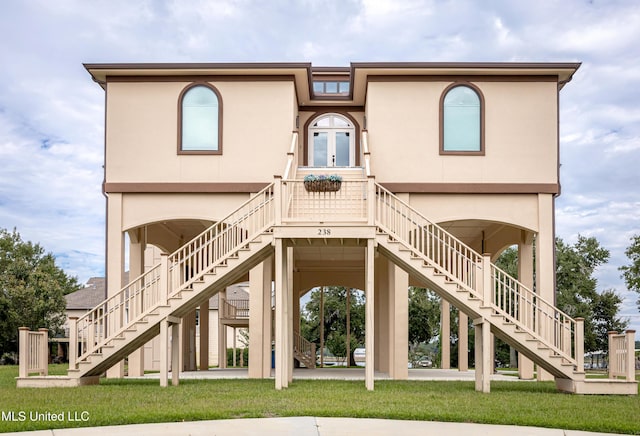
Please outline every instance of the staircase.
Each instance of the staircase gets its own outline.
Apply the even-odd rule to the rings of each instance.
[[[482,256],[429,220],[381,186],[376,184],[376,200],[375,215],[377,250],[417,278],[443,298],[474,319],[481,319],[490,323],[492,333],[549,372],[556,378],[556,385],[561,390],[574,393],[591,394],[614,394],[637,395],[637,382],[633,380],[608,379],[604,380],[586,380],[583,368],[583,347],[584,341],[582,320],[574,320],[490,262],[489,256]]]
[[[99,375],[160,333],[160,322],[183,317],[220,290],[236,282],[252,268],[273,253],[274,231],[290,224],[298,225],[318,221],[321,213],[324,224],[373,228],[378,251],[472,318],[489,324],[491,332],[553,375],[559,389],[576,393],[598,393],[637,394],[637,382],[633,380],[586,380],[583,368],[583,328],[581,320],[574,320],[490,262],[489,257],[480,255],[369,178],[365,179],[356,177],[343,179],[343,193],[324,194],[306,193],[300,179],[278,179],[254,196],[232,213],[170,255],[163,256],[161,263],[131,282],[119,292],[70,325],[70,369],[66,378],[34,377],[19,377],[18,386],[78,385],[97,381]],[[315,367],[315,346],[294,333],[293,357],[311,369]]]
[[[316,345],[302,337],[298,332],[294,331],[293,339],[294,343],[293,353],[293,357],[306,367],[306,368],[315,369],[316,365]]]

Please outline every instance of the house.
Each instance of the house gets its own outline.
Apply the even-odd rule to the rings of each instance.
[[[154,337],[160,338],[161,383],[166,386],[169,363],[188,362],[183,368],[207,367],[206,352],[195,362],[195,312],[208,310],[210,298],[236,282],[250,282],[249,378],[271,377],[272,340],[275,348],[275,388],[286,388],[292,380],[293,361],[311,353],[310,345],[299,336],[300,298],[314,286],[342,285],[364,290],[366,298],[365,386],[374,389],[374,369],[398,380],[407,379],[408,322],[408,285],[428,286],[443,298],[442,330],[449,331],[449,304],[460,309],[463,326],[469,316],[476,330],[476,389],[489,392],[492,334],[520,351],[520,377],[532,378],[535,363],[541,379],[555,379],[559,389],[572,392],[637,391],[635,382],[590,384],[584,378],[582,324],[555,308],[554,203],[561,191],[559,171],[559,94],[580,66],[576,63],[354,63],[347,67],[318,67],[305,63],[87,64],[88,73],[105,91],[105,174],[103,187],[107,200],[107,301],[71,329],[81,347],[69,377],[87,381],[105,371],[112,377],[123,376],[122,358],[143,365],[142,345]],[[518,245],[519,280],[509,277],[492,263],[507,246]],[[159,262],[145,268],[143,257],[146,246],[156,246],[162,253]],[[461,366],[465,364],[467,330],[461,329]],[[124,276],[127,245],[129,267],[135,279],[128,283]],[[208,347],[207,329],[200,329],[200,351]],[[309,181],[329,175],[335,183]],[[181,343],[169,353],[168,340]]]

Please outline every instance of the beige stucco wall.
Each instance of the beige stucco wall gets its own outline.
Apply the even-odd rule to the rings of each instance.
[[[383,182],[482,183],[557,183],[557,84],[553,82],[497,82],[480,80],[472,82],[483,92],[485,107],[485,156],[440,156],[439,151],[439,105],[441,94],[452,81],[432,82],[369,82],[368,87],[366,110],[372,160],[372,170],[378,180]]]
[[[532,231],[537,232],[539,227],[538,218],[538,194],[411,194],[409,202],[415,208],[435,223],[472,219],[497,222],[511,225]]]
[[[123,194],[122,228],[126,230],[147,224],[178,219],[196,219],[212,221],[217,221],[227,215],[251,197],[249,194],[216,194],[212,193],[200,194],[185,193],[177,194],[161,194]]]
[[[222,155],[178,155],[178,103],[180,92],[192,82],[110,82],[107,89],[106,182],[269,182],[275,174],[282,172],[295,123],[296,107],[293,81],[220,81],[210,83],[216,87],[220,94],[222,102]]]

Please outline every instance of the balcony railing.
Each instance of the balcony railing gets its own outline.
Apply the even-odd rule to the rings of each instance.
[[[249,300],[227,300],[221,297],[220,302],[221,302],[220,307],[221,314],[220,315],[221,319],[249,319]]]
[[[306,190],[303,180],[282,180],[282,196],[283,206],[282,219],[283,223],[302,222],[322,222],[326,221],[337,222],[367,222],[367,180],[349,179],[343,180],[339,190],[323,192],[310,192]]]

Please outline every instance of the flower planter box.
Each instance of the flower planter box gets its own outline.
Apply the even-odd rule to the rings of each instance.
[[[305,189],[309,192],[335,192],[340,190],[341,185],[341,181],[321,180],[316,180],[312,181],[304,181],[304,185]]]

